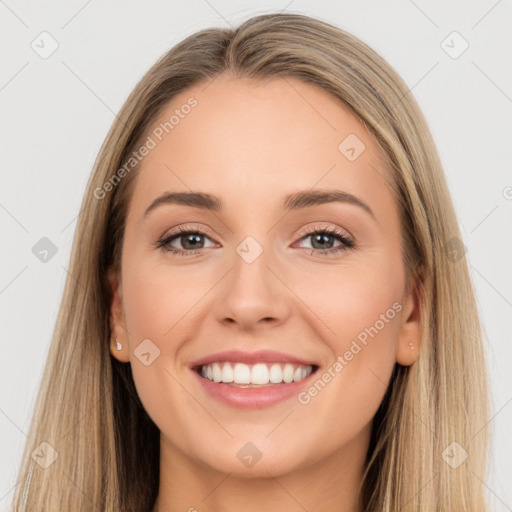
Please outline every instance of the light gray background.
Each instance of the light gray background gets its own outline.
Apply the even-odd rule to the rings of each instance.
[[[355,34],[386,58],[405,80],[424,111],[441,155],[461,226],[484,324],[488,334],[487,359],[492,387],[494,414],[491,424],[494,442],[491,472],[484,479],[494,511],[512,511],[512,445],[510,434],[512,423],[512,338],[512,250],[511,235],[512,203],[512,152],[510,120],[512,116],[512,0],[429,2],[423,0],[363,1],[275,1],[191,0],[187,2],[86,1],[48,2],[0,0],[0,222],[2,246],[0,253],[0,313],[1,317],[0,402],[0,511],[8,510],[16,482],[15,478],[67,273],[70,249],[83,192],[95,158],[114,117],[138,80],[166,50],[193,32],[206,27],[236,25],[253,14],[283,10],[318,16]],[[53,258],[43,264],[31,250],[41,237],[48,237],[59,249]],[[33,41],[42,47],[40,32],[47,31],[59,44],[57,51],[44,60],[30,46]],[[448,37],[455,30],[470,44],[467,50],[455,59],[463,41]]]

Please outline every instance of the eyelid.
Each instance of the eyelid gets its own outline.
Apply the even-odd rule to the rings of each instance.
[[[305,228],[305,232],[297,236],[301,238],[307,235],[314,233],[318,231],[329,231],[333,233],[342,234],[345,238],[355,244],[355,238],[350,231],[337,225],[324,222],[321,222]]]
[[[164,232],[160,238],[161,239],[169,238],[171,236],[179,234],[183,232],[194,232],[196,231],[206,235],[214,241],[217,237],[213,235],[209,227],[202,224],[190,223],[186,223],[183,225],[179,225]]]

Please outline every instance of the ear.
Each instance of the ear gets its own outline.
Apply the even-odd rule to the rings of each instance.
[[[421,284],[424,278],[424,268],[420,267],[416,274],[412,277],[407,296],[405,297],[403,313],[403,320],[399,335],[396,353],[396,361],[401,365],[408,366],[414,363],[418,358],[421,341],[421,306],[423,299],[421,292]]]
[[[123,308],[122,295],[122,285],[120,277],[114,269],[109,268],[107,272],[107,280],[109,284],[111,294],[110,313],[109,311],[111,336],[110,345],[110,352],[115,358],[122,362],[129,362],[129,349]],[[122,347],[120,351],[116,347],[116,339]]]

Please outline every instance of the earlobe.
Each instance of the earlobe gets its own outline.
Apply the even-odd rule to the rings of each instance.
[[[399,339],[399,345],[397,348],[397,352],[396,359],[399,364],[403,366],[409,366],[413,364],[417,360],[419,353],[419,342],[413,341],[405,342]]]
[[[405,305],[403,311],[403,318],[398,340],[396,352],[396,362],[403,366],[408,366],[414,363],[418,358],[420,350],[421,340],[421,307],[423,298],[421,292],[421,283],[423,276],[423,270],[420,269],[405,301]]]
[[[127,355],[127,349],[117,338],[111,340],[110,347],[110,352],[115,358],[121,362],[128,362],[129,358]]]

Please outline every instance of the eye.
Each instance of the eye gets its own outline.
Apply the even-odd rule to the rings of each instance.
[[[320,228],[316,226],[306,230],[307,234],[300,239],[302,240],[311,239],[312,246],[311,254],[332,254],[354,248],[355,244],[354,240],[336,227],[324,227]],[[334,241],[330,241],[333,239],[337,239],[340,243],[340,245],[333,247]]]
[[[204,248],[204,242],[201,242],[201,238],[209,238],[207,234],[198,229],[186,228],[180,227],[163,238],[156,242],[156,247],[176,255],[183,256],[188,256],[196,254],[199,254],[199,250]],[[181,248],[177,248],[170,244],[178,242]]]
[[[165,236],[156,242],[155,246],[166,252],[179,256],[187,256],[200,254],[202,249],[213,246],[204,246],[204,239],[212,240],[207,234],[192,226],[186,228],[180,227]],[[319,254],[324,255],[336,253],[354,248],[355,244],[354,240],[336,227],[319,227],[315,226],[306,230],[306,235],[301,236],[300,241],[311,239],[313,247],[311,247],[311,254]],[[336,240],[341,243],[337,246],[332,246]],[[182,247],[175,247],[176,242]]]

